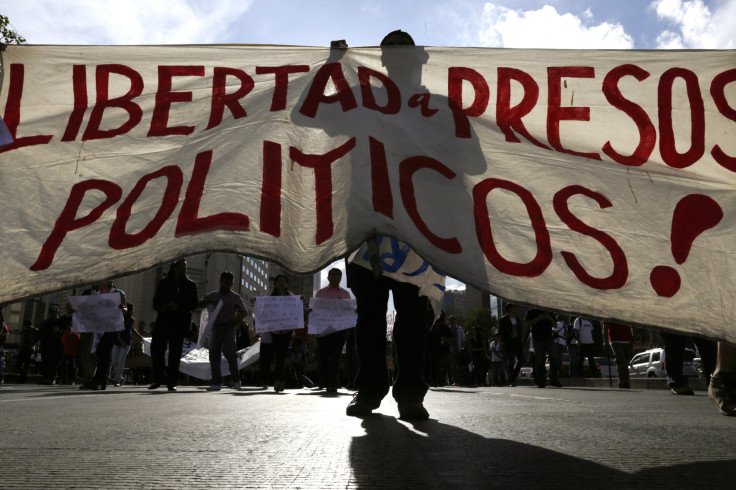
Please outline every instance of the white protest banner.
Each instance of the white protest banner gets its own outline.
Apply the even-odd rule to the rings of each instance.
[[[736,238],[736,77],[735,51],[671,51],[539,50],[409,47],[335,49],[279,46],[10,46],[2,54],[3,73],[0,112],[15,142],[0,150],[0,190],[3,225],[0,229],[1,303],[149,268],[177,257],[213,250],[242,253],[275,261],[295,272],[311,273],[358,248],[368,237],[379,235],[395,237],[444,274],[508,299],[549,309],[666,328],[736,341],[736,260],[731,248]]]
[[[194,377],[198,379],[207,380],[211,379],[211,367],[209,359],[209,350],[206,348],[197,348],[197,344],[185,338],[183,346],[183,350],[179,368],[180,372]],[[238,365],[238,369],[241,370],[248,366],[253,364],[259,359],[260,349],[260,340],[254,344],[241,350],[237,351]],[[225,376],[230,374],[229,366],[223,354],[221,360],[221,373]],[[151,356],[150,348],[151,338],[144,338],[143,350],[146,355]],[[166,365],[168,365],[168,348],[164,357]]]
[[[304,328],[304,315],[303,302],[300,296],[288,295],[290,296],[262,296],[256,297],[254,314],[256,333],[284,330],[295,330]]]
[[[214,323],[223,305],[222,299],[215,306],[209,305],[202,312],[200,316],[200,330],[198,338],[197,347],[202,347],[209,336],[214,327]]]
[[[354,299],[341,299],[319,298],[310,298],[310,309],[308,327],[308,333],[311,334],[323,335],[355,327],[357,321],[356,302]]]
[[[92,332],[99,333],[119,331],[124,330],[124,320],[122,312],[120,308],[121,302],[121,298],[120,294],[116,292],[111,293],[87,295],[83,296],[70,296],[68,299],[74,311],[72,318],[72,329],[76,332]]]

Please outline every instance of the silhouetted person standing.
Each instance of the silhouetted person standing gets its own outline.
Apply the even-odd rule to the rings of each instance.
[[[199,298],[196,284],[186,276],[186,259],[180,259],[172,264],[166,277],[158,284],[153,301],[153,307],[158,313],[152,336],[151,347],[151,352],[153,371],[153,382],[148,389],[156,389],[165,383],[170,391],[176,391],[180,363],[184,339],[189,329],[191,321],[191,312],[197,307]],[[169,349],[168,368],[165,367],[165,355],[167,344]]]

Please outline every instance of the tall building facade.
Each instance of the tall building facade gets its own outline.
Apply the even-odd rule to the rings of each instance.
[[[459,318],[463,318],[469,315],[473,311],[478,309],[491,307],[491,299],[490,294],[468,285],[465,290],[447,290],[444,295],[442,307],[447,316],[453,315]]]

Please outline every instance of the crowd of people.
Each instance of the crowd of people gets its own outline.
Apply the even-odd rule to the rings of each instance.
[[[262,333],[258,371],[238,372],[236,351],[250,345],[255,338],[244,319],[248,311],[240,296],[232,290],[233,275],[225,270],[220,277],[220,288],[198,299],[196,285],[186,275],[186,260],[178,260],[158,286],[152,302],[158,314],[152,326],[151,357],[142,355],[142,343],[148,332],[144,321],[136,324],[134,305],[125,301],[125,293],[108,280],[83,294],[118,293],[123,329],[101,334],[75,332],[72,326],[72,308],[68,303],[62,316],[57,305],[51,305],[47,317],[36,327],[26,320],[14,366],[21,382],[26,382],[34,350],[43,360],[37,369],[41,384],[79,384],[81,389],[104,390],[109,383],[117,387],[125,383],[124,372],[132,384],[152,383],[147,387],[152,390],[164,385],[173,392],[184,377],[178,370],[185,338],[197,342],[198,328],[190,319],[194,309],[209,306],[215,316],[208,343],[212,376],[207,391],[219,391],[223,383],[220,358],[224,355],[231,373],[229,386],[237,390],[246,382],[281,392],[286,388],[316,387],[335,394],[343,386],[359,390],[347,410],[348,415],[365,416],[380,406],[381,399],[393,388],[404,419],[423,419],[428,417],[422,402],[428,386],[515,386],[523,364],[530,365],[536,387],[561,386],[562,354],[569,354],[569,377],[601,376],[594,357],[595,323],[586,317],[563,317],[535,308],[529,309],[522,320],[515,305],[508,302],[495,330],[473,326],[468,336],[456,318],[441,311],[437,317],[412,284],[402,284],[349,263],[348,282],[357,299],[358,328],[314,337],[303,331],[283,331]],[[710,396],[724,415],[736,415],[736,399],[732,388],[736,371],[733,349],[729,345],[675,333],[662,332],[669,389],[676,395],[693,395],[683,371],[684,349],[692,342],[699,351]],[[628,325],[606,321],[602,323],[603,347],[612,353],[618,368],[618,388],[630,389],[629,362],[633,355],[633,329]],[[334,268],[328,272],[328,285],[315,293],[317,298],[350,299],[350,292],[339,286],[343,271]],[[404,315],[397,318],[392,341],[387,341],[383,306],[387,290],[394,292],[395,304]],[[285,275],[277,276],[272,296],[292,295]],[[1,322],[0,347],[4,343],[9,329]],[[357,347],[357,359],[345,359],[344,351],[352,352]],[[5,358],[0,355],[0,375],[5,369]],[[522,346],[529,341],[528,355]],[[139,362],[150,358],[148,366]]]

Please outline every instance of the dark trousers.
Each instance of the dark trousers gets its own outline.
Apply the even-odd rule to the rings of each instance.
[[[717,342],[695,337],[691,338],[685,335],[663,332],[662,336],[664,343],[664,357],[669,387],[675,388],[688,385],[687,378],[683,375],[684,354],[686,346],[690,340],[695,344],[701,356],[705,378],[708,384],[711,375],[715,369],[717,354]]]
[[[239,381],[239,372],[237,363],[235,326],[221,326],[215,325],[210,335],[209,354],[209,358],[212,376],[211,377],[213,386],[222,384],[221,363],[222,355],[224,354],[229,368],[231,380],[233,382]]]
[[[30,361],[32,354],[32,350],[20,350],[17,358],[16,365],[16,370],[19,375],[20,382],[24,382],[27,380],[29,367],[30,367]]]
[[[323,336],[317,338],[321,384],[327,388],[338,388],[340,385],[340,367],[342,356],[342,352],[346,337],[347,332],[343,330]]]
[[[559,383],[559,374],[557,368],[557,345],[555,341],[551,340],[543,340],[541,341],[533,340],[535,358],[534,371],[534,381],[539,386],[544,386],[546,383],[546,371],[545,362],[547,357],[549,357],[550,370],[549,377],[551,383]]]
[[[112,350],[117,340],[118,332],[105,332],[102,336],[98,343],[96,350],[97,360],[97,364],[95,374],[93,380],[93,384],[106,386],[108,374],[110,367]]]
[[[393,332],[393,338],[396,354],[395,360],[398,367],[398,373],[393,386],[393,397],[398,401],[422,401],[428,388],[423,378],[425,343],[427,332],[426,304],[419,298],[419,288],[414,285],[393,280],[383,276],[375,280],[372,271],[350,263],[347,268],[348,284],[356,297],[358,318],[356,328],[356,337],[358,354],[360,365],[356,379],[360,395],[380,400],[389,392],[389,375],[386,356],[387,340],[386,336],[387,328],[386,316],[389,291],[393,292],[393,301],[397,312]]]
[[[611,346],[614,352],[618,375],[619,385],[629,383],[629,374],[628,370],[629,364],[633,356],[633,347],[631,342],[612,342]]]
[[[151,355],[153,374],[153,379],[155,383],[165,384],[170,387],[176,386],[179,374],[179,367],[183,348],[184,336],[186,330],[189,326],[189,322],[180,321],[175,318],[163,318],[159,315],[152,335],[151,346]],[[165,363],[165,356],[167,345],[169,350],[168,361],[168,368]]]
[[[439,337],[430,332],[426,354],[424,379],[429,382],[433,387],[444,386],[444,382],[442,378],[442,365],[443,347]]]
[[[285,381],[284,370],[285,362],[292,335],[292,331],[279,334],[272,332],[274,364],[274,372],[273,376],[275,381]]]
[[[509,380],[512,384],[518,378],[523,362],[523,353],[521,339],[515,339],[509,338],[504,341],[506,352],[506,358]]]
[[[584,374],[584,361],[587,356],[590,372],[593,377],[597,375],[597,371],[596,369],[597,365],[594,358],[594,353],[593,344],[578,343],[579,348],[579,352],[577,368],[581,376],[585,375]]]
[[[43,378],[49,382],[53,382],[56,377],[57,371],[63,352],[61,344],[53,341],[49,341],[45,342],[42,342],[41,348],[42,370]]]
[[[265,343],[261,341],[259,359],[258,361],[261,380],[261,384],[264,386],[272,385],[273,383],[271,372],[271,362],[272,364],[274,350],[273,343]]]

